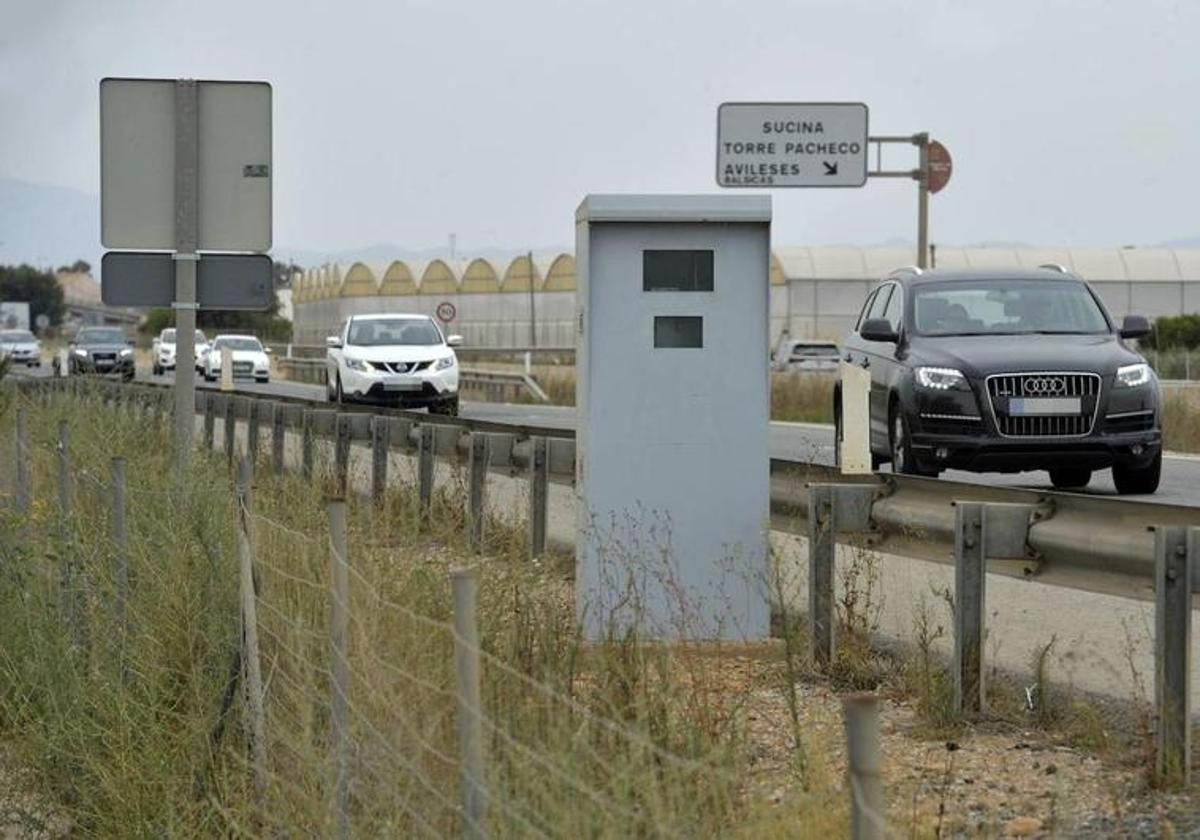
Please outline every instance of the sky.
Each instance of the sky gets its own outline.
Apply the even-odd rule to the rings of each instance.
[[[931,237],[935,243],[1146,244],[1200,235],[1196,202],[1200,192],[1200,3],[1193,0],[1104,2],[890,0],[570,0],[338,2],[119,0],[0,0],[0,176],[98,193],[98,82],[104,75],[268,80],[274,91],[274,240],[278,246],[324,250],[390,243],[406,248],[441,246],[455,232],[460,251],[572,246],[574,207],[589,192],[715,192],[716,107],[723,101],[860,101],[869,105],[871,134],[931,133],[954,155],[954,177],[932,200]],[[916,189],[911,181],[871,179],[863,189],[773,189],[776,244],[874,244],[915,239]],[[913,148],[886,149],[884,166],[910,169],[916,162]]]

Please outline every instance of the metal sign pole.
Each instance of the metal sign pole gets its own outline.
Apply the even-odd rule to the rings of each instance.
[[[917,266],[922,269],[928,268],[929,191],[929,138],[928,133],[923,132],[914,136],[914,144],[918,146],[919,153],[918,176],[918,243]]]
[[[184,79],[176,81],[175,122],[175,283],[176,363],[174,393],[174,418],[175,468],[181,474],[185,472],[192,447],[194,416],[196,300],[196,282],[198,230],[197,220],[198,128],[197,88],[195,80]]]

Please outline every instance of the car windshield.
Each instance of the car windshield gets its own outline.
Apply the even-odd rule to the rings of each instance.
[[[165,344],[172,344],[176,343],[176,329],[165,329],[161,336],[160,341]],[[194,341],[198,345],[206,342],[205,334],[201,330],[196,330]]]
[[[262,346],[257,338],[249,337],[226,337],[218,338],[214,343],[214,349],[219,349],[223,347],[228,347],[232,350],[245,351],[257,351],[261,352]]]
[[[351,321],[347,343],[356,346],[422,345],[434,345],[442,343],[441,334],[428,318],[373,318]]]
[[[81,344],[124,344],[126,340],[123,332],[117,329],[84,329],[79,332],[77,336],[77,342]]]
[[[14,344],[17,343],[31,343],[36,340],[32,333],[28,331],[15,330],[11,331],[0,332],[0,343]]]
[[[917,334],[928,336],[1054,334],[1094,334],[1111,332],[1111,327],[1104,313],[1088,289],[1082,283],[1036,280],[996,280],[922,284],[915,286],[913,318]]]

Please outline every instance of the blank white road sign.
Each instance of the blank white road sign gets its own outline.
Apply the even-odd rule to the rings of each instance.
[[[841,460],[838,466],[843,474],[868,474],[872,471],[869,430],[870,414],[869,404],[871,383],[871,373],[856,365],[843,361],[840,366],[841,370],[842,396],[841,400],[842,416],[839,430],[834,432],[841,434],[840,452]]]
[[[106,248],[175,250],[175,80],[106,78],[100,83],[101,123],[101,239]],[[271,86],[262,82],[197,81],[197,200],[198,250],[263,252],[271,247],[272,214],[271,195],[272,159]]]
[[[867,181],[868,111],[864,103],[723,103],[718,110],[717,184],[724,187],[862,187]]]

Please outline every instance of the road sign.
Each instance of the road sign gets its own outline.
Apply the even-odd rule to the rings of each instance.
[[[50,319],[48,315],[44,313],[40,313],[35,320],[35,324],[39,330],[44,330],[50,326]]]
[[[952,160],[950,154],[944,145],[933,139],[928,145],[927,155],[928,167],[928,189],[930,193],[937,193],[946,186],[951,177],[952,171]]]
[[[0,329],[30,329],[30,304],[24,300],[15,302],[0,302]]]
[[[457,312],[454,303],[447,301],[440,302],[436,309],[436,316],[444,323],[448,323],[454,320]]]
[[[864,103],[723,103],[718,110],[717,184],[723,187],[862,187],[867,179],[868,108]]]
[[[101,240],[106,248],[173,250],[177,248],[176,213],[176,156],[177,80],[105,78],[100,83],[101,136]],[[270,84],[263,82],[198,81],[196,86],[196,155],[193,175],[196,181],[198,250],[266,252],[271,246],[272,138]]]
[[[236,254],[205,254],[198,260],[196,292],[198,306],[203,309],[236,310],[266,310],[272,305],[274,293],[272,259],[266,255]],[[101,283],[102,301],[109,306],[144,307],[170,307],[175,299],[174,260],[170,254],[120,251],[111,251],[102,256]]]

